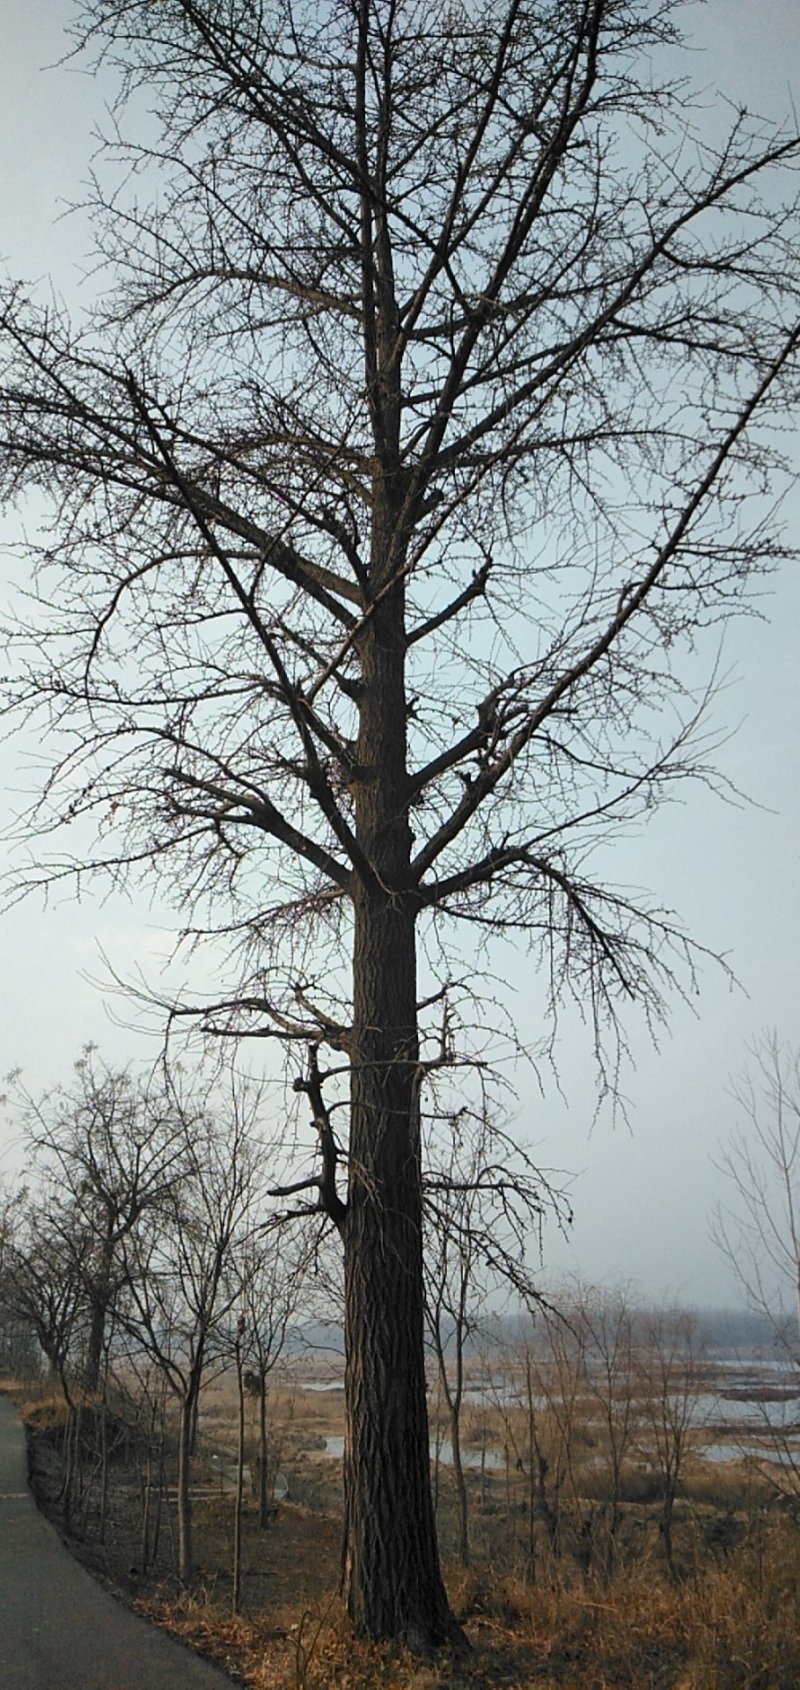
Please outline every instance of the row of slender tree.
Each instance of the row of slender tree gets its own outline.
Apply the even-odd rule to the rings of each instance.
[[[8,1101],[25,1154],[26,1177],[3,1203],[0,1288],[9,1361],[14,1342],[29,1367],[31,1335],[61,1387],[68,1411],[64,1503],[71,1504],[72,1438],[85,1403],[101,1403],[104,1438],[109,1378],[136,1406],[137,1420],[162,1418],[168,1400],[177,1424],[177,1567],[182,1580],[192,1579],[191,1468],[202,1386],[221,1368],[235,1371],[242,1413],[245,1387],[258,1402],[258,1497],[260,1522],[266,1524],[269,1502],[268,1382],[291,1330],[296,1340],[312,1309],[339,1330],[343,1311],[340,1252],[324,1186],[324,1177],[274,1184],[282,1149],[265,1138],[263,1097],[259,1089],[229,1069],[223,1082],[159,1065],[145,1074],[109,1069],[90,1046],[75,1065],[73,1080],[37,1098],[12,1075]],[[530,1248],[548,1206],[564,1221],[568,1212],[561,1196],[488,1114],[464,1108],[433,1122],[426,1133],[424,1237],[429,1335],[443,1369],[445,1349],[456,1335],[454,1391],[462,1393],[464,1351],[478,1302],[495,1289],[535,1298],[536,1250]],[[321,1121],[316,1053],[312,1052],[308,1076],[296,1086],[318,1132],[329,1134],[331,1160],[339,1154],[329,1121]]]
[[[5,1336],[31,1333],[62,1389],[68,1412],[64,1449],[64,1506],[70,1514],[81,1477],[82,1424],[89,1414],[95,1429],[101,1487],[106,1494],[110,1438],[128,1421],[145,1454],[140,1562],[145,1569],[155,1552],[162,1503],[167,1422],[175,1426],[177,1571],[186,1583],[193,1577],[191,1472],[202,1387],[221,1370],[235,1375],[239,1412],[233,1601],[239,1600],[245,1390],[258,1400],[258,1519],[267,1525],[271,1463],[267,1427],[267,1384],[291,1331],[309,1317],[310,1251],[264,1191],[265,1146],[258,1133],[258,1095],[232,1085],[220,1116],[198,1092],[160,1070],[143,1078],[109,1070],[88,1050],[76,1065],[74,1083],[37,1100],[16,1085],[17,1118],[27,1142],[31,1183],[5,1202],[0,1287]],[[427,1175],[426,1310],[433,1369],[447,1413],[461,1562],[470,1561],[469,1499],[461,1449],[467,1383],[481,1377],[484,1402],[502,1426],[507,1467],[526,1485],[529,1572],[535,1577],[537,1526],[555,1567],[569,1539],[591,1554],[602,1539],[605,1575],[611,1577],[622,1515],[623,1477],[643,1415],[663,1485],[661,1527],[668,1564],[673,1569],[671,1518],[687,1451],[699,1378],[692,1320],[676,1314],[646,1320],[628,1298],[589,1291],[561,1293],[558,1312],[534,1292],[524,1259],[526,1232],[542,1207],[541,1189],[527,1170],[498,1162],[499,1137],[462,1120],[451,1124],[449,1165]],[[539,1306],[535,1334],[515,1346],[488,1341],[487,1295],[502,1285]],[[587,1415],[600,1424],[606,1487],[598,1518],[579,1488]],[[21,1351],[23,1368],[31,1366],[30,1346]],[[341,1294],[329,1314],[341,1318]],[[153,1487],[154,1448],[160,1477]]]
[[[276,1215],[266,1195],[264,1169],[272,1164],[259,1132],[258,1093],[236,1082],[212,1100],[184,1078],[159,1071],[144,1078],[110,1070],[88,1051],[76,1065],[74,1083],[37,1100],[17,1088],[16,1099],[29,1150],[30,1184],[5,1201],[1,1293],[5,1312],[34,1337],[62,1389],[69,1412],[67,1440],[85,1402],[107,1404],[109,1369],[132,1400],[171,1404],[177,1424],[177,1564],[181,1579],[192,1580],[191,1467],[202,1386],[215,1369],[236,1364],[259,1399],[259,1513],[265,1523],[268,1504],[267,1385],[304,1291],[305,1245],[288,1224],[276,1230]],[[66,1459],[66,1506],[70,1506],[71,1462]]]
[[[259,1524],[267,1525],[272,1464],[267,1409],[269,1380],[290,1335],[299,1343],[302,1325],[323,1307],[337,1331],[343,1307],[337,1253],[326,1251],[325,1232],[336,1237],[324,1204],[286,1208],[286,1186],[265,1187],[278,1162],[263,1134],[263,1101],[257,1090],[233,1076],[215,1089],[162,1067],[143,1075],[111,1070],[88,1048],[75,1066],[73,1081],[37,1099],[12,1078],[13,1115],[26,1145],[28,1179],[4,1203],[0,1233],[0,1306],[4,1362],[33,1373],[41,1356],[60,1383],[68,1411],[64,1451],[64,1505],[69,1513],[80,1483],[81,1418],[94,1426],[102,1491],[106,1491],[110,1437],[135,1424],[144,1454],[141,1562],[146,1568],[159,1532],[168,1421],[176,1455],[176,1568],[187,1583],[193,1576],[191,1475],[202,1389],[222,1370],[235,1377],[239,1407],[234,1603],[238,1604],[246,1391],[257,1404],[256,1474]],[[710,1376],[693,1317],[676,1309],[649,1313],[631,1295],[573,1285],[551,1300],[542,1294],[525,1252],[548,1203],[564,1216],[557,1195],[487,1116],[464,1108],[430,1142],[425,1171],[425,1306],[432,1378],[448,1430],[460,1560],[471,1561],[470,1488],[464,1453],[465,1413],[474,1437],[476,1392],[505,1448],[507,1499],[523,1490],[528,1568],[558,1568],[565,1556],[608,1579],[614,1573],[632,1463],[644,1454],[657,1479],[659,1525],[667,1566],[674,1575],[673,1518],[686,1464],[701,1426],[697,1396]],[[742,1137],[734,1135],[727,1163],[743,1205],[738,1264],[748,1296],[793,1380],[797,1365],[796,1320],[775,1295],[760,1301],[746,1277],[772,1238],[791,1292],[797,1280],[795,1217],[799,1103],[796,1056],[771,1040],[754,1047],[758,1064],[736,1092],[755,1129],[745,1162]],[[776,1447],[775,1489],[790,1493],[798,1462],[793,1442],[765,1413],[761,1434]],[[513,1346],[491,1313],[501,1291],[535,1314],[534,1326]],[[431,1448],[439,1496],[439,1432]],[[767,1158],[756,1180],[755,1147]],[[316,1091],[313,1066],[303,1094]],[[722,1241],[730,1249],[732,1217]],[[587,1449],[597,1470],[587,1476]]]

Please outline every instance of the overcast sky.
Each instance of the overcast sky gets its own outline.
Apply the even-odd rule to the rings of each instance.
[[[558,1052],[565,1102],[552,1085],[541,1098],[529,1077],[520,1074],[519,1126],[534,1139],[542,1163],[572,1171],[576,1221],[569,1245],[548,1235],[545,1264],[552,1275],[574,1270],[592,1279],[633,1280],[647,1297],[675,1296],[704,1304],[737,1302],[736,1285],[708,1240],[708,1213],[722,1187],[712,1160],[720,1141],[738,1118],[727,1088],[745,1062],[747,1042],[766,1027],[800,1043],[798,848],[800,825],[798,781],[800,586],[794,568],[774,578],[759,621],[740,622],[726,635],[721,662],[730,682],[715,705],[718,729],[737,730],[718,755],[721,768],[754,804],[733,809],[695,788],[614,853],[614,879],[646,889],[679,913],[688,931],[714,951],[726,952],[740,984],[735,990],[711,963],[701,974],[702,992],[691,1007],[675,1002],[669,1034],[655,1053],[643,1039],[635,1045],[636,1068],[626,1083],[630,1128],[594,1113],[589,1041],[573,1019],[565,1019]],[[88,241],[79,217],[59,218],[64,202],[78,198],[92,150],[91,130],[102,107],[102,89],[71,67],[51,68],[64,50],[59,24],[70,14],[69,0],[26,0],[25,6],[5,6],[0,64],[0,251],[10,272],[34,280],[50,274],[69,296],[77,287]],[[114,1023],[112,1005],[87,977],[101,974],[100,949],[122,975],[139,966],[152,979],[169,948],[157,910],[116,899],[102,906],[88,896],[82,905],[18,908],[0,922],[4,1007],[0,1031],[0,1072],[20,1064],[34,1090],[66,1074],[82,1043],[93,1039],[112,1062],[153,1055],[151,1043]],[[800,108],[800,28],[795,0],[713,0],[688,14],[698,46],[694,77],[771,116],[790,111],[792,92]],[[525,962],[510,955],[507,969],[517,988],[522,1029],[532,1037],[540,999]],[[9,796],[26,785],[31,746],[0,746],[0,778]],[[0,606],[17,567],[0,556]],[[800,518],[800,498],[787,510],[792,541]],[[3,539],[13,538],[14,520],[4,518]],[[13,1146],[0,1169],[13,1167]]]

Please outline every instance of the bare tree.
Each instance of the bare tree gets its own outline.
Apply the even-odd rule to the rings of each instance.
[[[188,1584],[194,1576],[190,1471],[200,1392],[216,1331],[235,1303],[239,1287],[233,1264],[237,1244],[247,1226],[252,1196],[253,1174],[252,1122],[247,1102],[233,1091],[225,1121],[214,1122],[205,1109],[185,1098],[175,1099],[176,1128],[183,1138],[184,1176],[165,1201],[124,1240],[130,1307],[124,1321],[132,1339],[157,1365],[178,1408],[178,1476],[177,1480],[178,1574]]]
[[[97,1392],[109,1318],[125,1278],[122,1254],[124,1242],[145,1212],[162,1202],[181,1173],[182,1137],[175,1134],[175,1107],[161,1083],[136,1080],[127,1072],[111,1072],[88,1047],[75,1065],[73,1086],[59,1086],[38,1100],[16,1078],[9,1095],[33,1160],[34,1175],[48,1184],[54,1225],[58,1216],[72,1215],[63,1237],[65,1256],[76,1256],[88,1318],[83,1382],[90,1393]]]
[[[732,1267],[752,1309],[765,1316],[797,1366],[800,1359],[800,1051],[780,1042],[776,1033],[764,1036],[752,1046],[753,1062],[733,1089],[733,1097],[742,1118],[722,1150],[719,1166],[727,1182],[729,1197],[716,1208],[712,1230],[714,1239]]]
[[[470,1564],[468,1502],[461,1447],[461,1422],[468,1345],[475,1338],[489,1295],[513,1294],[533,1304],[538,1251],[530,1260],[531,1240],[541,1248],[541,1229],[548,1209],[564,1224],[570,1216],[561,1194],[484,1110],[476,1115],[464,1106],[453,1118],[431,1122],[433,1143],[427,1144],[424,1173],[426,1322],[449,1420],[453,1474],[457,1501],[459,1554],[463,1566]],[[436,1140],[445,1152],[436,1157]]]
[[[779,1492],[795,1500],[800,1464],[792,1431],[794,1415],[790,1400],[800,1389],[800,1049],[783,1042],[774,1031],[753,1042],[752,1061],[732,1091],[741,1118],[721,1152],[718,1166],[727,1184],[727,1197],[718,1204],[712,1219],[712,1237],[732,1268],[749,1306],[766,1322],[784,1375],[774,1383],[773,1400],[762,1402],[761,1435],[779,1458],[769,1463],[769,1482]]]
[[[241,1574],[242,1523],[245,1456],[245,1387],[243,1365],[243,1344],[246,1331],[246,1316],[243,1312],[239,1314],[234,1341],[234,1359],[237,1388],[237,1457],[235,1491],[232,1575],[232,1611],[235,1616],[239,1612],[241,1600]]]
[[[263,1530],[268,1526],[270,1495],[270,1469],[268,1425],[268,1393],[270,1376],[282,1356],[291,1323],[298,1318],[306,1277],[310,1269],[309,1249],[273,1226],[266,1233],[259,1231],[249,1240],[238,1267],[241,1288],[240,1301],[246,1324],[240,1340],[244,1385],[258,1405],[258,1454],[256,1462],[259,1527]]]
[[[54,1376],[58,1379],[68,1410],[74,1405],[74,1386],[80,1370],[82,1319],[83,1311],[81,1257],[87,1237],[73,1206],[55,1225],[51,1207],[33,1199],[27,1202],[19,1225],[4,1251],[4,1295],[8,1308],[31,1328]]]
[[[461,1417],[465,1380],[464,1367],[466,1346],[476,1326],[481,1303],[476,1282],[475,1248],[468,1229],[456,1236],[447,1225],[437,1234],[435,1253],[429,1251],[426,1266],[426,1316],[437,1368],[440,1389],[446,1405],[449,1420],[452,1467],[457,1499],[459,1555],[462,1566],[468,1566],[470,1558],[467,1492],[461,1452]]]
[[[609,1583],[615,1568],[617,1539],[622,1519],[623,1480],[625,1466],[630,1454],[636,1428],[636,1374],[635,1311],[630,1292],[622,1288],[616,1291],[603,1291],[601,1287],[578,1287],[574,1289],[567,1313],[570,1324],[582,1330],[585,1361],[585,1394],[591,1416],[598,1422],[603,1434],[603,1465],[606,1487],[603,1509],[603,1571]]]
[[[551,1306],[538,1305],[536,1323],[508,1355],[508,1371],[496,1381],[496,1402],[503,1422],[507,1475],[512,1465],[524,1483],[528,1522],[527,1560],[530,1579],[536,1579],[536,1522],[540,1520],[545,1532],[551,1572],[558,1579],[562,1559],[569,1544],[589,1544],[592,1519],[582,1494],[579,1467],[586,1448],[585,1423],[586,1352],[584,1331]]]
[[[688,739],[700,705],[687,695],[675,654],[704,625],[739,607],[751,576],[779,553],[760,498],[748,527],[744,494],[771,495],[779,465],[766,424],[795,403],[798,299],[796,137],[736,113],[726,136],[704,129],[658,59],[678,44],[673,0],[508,0],[503,4],[278,0],[75,0],[80,40],[120,73],[120,103],[96,200],[99,251],[110,285],[80,330],[9,284],[1,306],[0,445],[4,494],[42,487],[54,520],[41,545],[39,587],[21,610],[8,704],[51,734],[56,762],[21,831],[38,839],[34,886],[69,876],[162,877],[189,935],[221,931],[236,959],[235,987],[203,1014],[210,1031],[324,1045],[318,1200],[343,1234],[346,1288],[346,1592],[357,1628],[427,1647],[455,1634],[439,1569],[430,1487],[423,1344],[420,1089],[439,1052],[430,1003],[457,1000],[461,938],[516,935],[544,956],[553,1008],[565,990],[589,1008],[599,1043],[630,998],[654,1016],[691,953],[671,917],[604,884],[590,856],[617,824],[647,814],[681,775],[706,772]],[[124,98],[144,85],[157,110],[139,146],[124,137]],[[347,1202],[335,1190],[337,1144],[328,1108],[347,1105]],[[78,839],[51,857],[46,841],[75,824]],[[458,1054],[453,1011],[447,1053]]]
[[[122,1356],[122,1366],[114,1371],[115,1396],[133,1433],[132,1450],[138,1472],[141,1509],[139,1543],[139,1564],[144,1572],[157,1563],[166,1488],[167,1446],[167,1404],[170,1393],[165,1373],[146,1352],[129,1346]]]
[[[53,1202],[52,1193],[28,1199],[15,1234],[4,1250],[4,1301],[12,1313],[32,1331],[54,1377],[58,1380],[67,1410],[62,1447],[63,1470],[60,1496],[67,1519],[72,1512],[79,1453],[80,1397],[76,1388],[80,1381],[86,1339],[85,1265],[92,1243],[80,1210],[73,1200],[63,1205]]]
[[[687,1458],[701,1421],[698,1411],[698,1394],[701,1378],[701,1348],[696,1321],[690,1313],[673,1308],[659,1312],[643,1322],[640,1381],[642,1418],[648,1456],[652,1459],[662,1485],[659,1529],[670,1576],[676,1578],[673,1532],[675,1504],[680,1491]]]
[[[25,1308],[21,1312],[16,1306],[18,1299],[11,1284],[11,1271],[19,1263],[16,1251],[24,1225],[27,1188],[14,1189],[0,1186],[0,1368],[22,1377],[33,1379],[40,1373],[42,1356],[33,1325]]]

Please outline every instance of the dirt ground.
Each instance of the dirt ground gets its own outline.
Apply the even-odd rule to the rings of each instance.
[[[97,1483],[65,1523],[59,1494],[62,1476],[58,1426],[49,1407],[21,1403],[28,1421],[32,1484],[41,1507],[53,1520],[75,1556],[116,1593],[229,1671],[235,1681],[259,1690],[317,1690],[329,1685],[351,1690],[361,1686],[526,1685],[535,1681],[535,1655],[530,1643],[518,1638],[498,1614],[485,1613],[464,1576],[453,1585],[454,1600],[473,1646],[468,1657],[447,1666],[445,1680],[396,1649],[354,1644],[338,1597],[341,1545],[341,1477],[339,1463],[322,1452],[323,1439],[341,1435],[341,1400],[336,1394],[296,1391],[275,1394],[272,1405],[275,1436],[282,1449],[292,1499],[274,1503],[267,1530],[259,1530],[255,1500],[244,1498],[242,1592],[239,1615],[232,1616],[233,1496],[212,1452],[229,1447],[231,1400],[224,1389],[209,1398],[201,1427],[203,1453],[197,1463],[193,1523],[197,1576],[191,1593],[183,1590],[174,1573],[174,1529],[170,1509],[165,1508],[155,1564],[144,1573],[141,1563],[141,1488],[128,1449],[110,1460],[107,1518],[100,1542]]]
[[[301,1500],[272,1503],[268,1528],[259,1531],[255,1499],[246,1493],[243,1506],[242,1612],[252,1614],[266,1612],[277,1626],[302,1603],[315,1604],[337,1587],[340,1555],[340,1520],[334,1507],[339,1482],[337,1464],[320,1455],[313,1446],[310,1453],[294,1450],[292,1489],[313,1499],[314,1507]],[[99,1488],[95,1481],[89,1497],[76,1505],[71,1522],[64,1522],[60,1496],[62,1465],[55,1435],[39,1426],[35,1416],[29,1421],[31,1478],[40,1506],[55,1519],[74,1553],[97,1574],[138,1602],[178,1589],[174,1571],[175,1527],[171,1500],[164,1503],[156,1562],[146,1573],[141,1566],[141,1481],[134,1462],[111,1454],[107,1518],[101,1539],[99,1532]],[[194,1463],[195,1496],[192,1509],[197,1598],[230,1603],[234,1525],[233,1458],[222,1474],[209,1456],[210,1440],[204,1440],[205,1448]],[[299,1444],[312,1443],[312,1437],[301,1433]]]
[[[617,1577],[605,1583],[576,1569],[540,1579],[524,1564],[527,1524],[506,1473],[471,1474],[475,1556],[471,1571],[455,1566],[452,1488],[445,1467],[439,1476],[441,1538],[450,1599],[470,1645],[466,1655],[423,1664],[397,1649],[354,1642],[340,1605],[341,1465],[325,1451],[325,1440],[341,1437],[342,1394],[294,1386],[271,1393],[271,1433],[278,1470],[288,1486],[288,1497],[274,1505],[266,1531],[259,1530],[254,1498],[245,1498],[241,1611],[231,1614],[234,1500],[231,1492],[234,1400],[223,1382],[206,1397],[195,1472],[194,1526],[197,1578],[190,1592],[175,1577],[173,1504],[164,1500],[156,1561],[145,1572],[141,1557],[142,1453],[127,1434],[111,1444],[107,1519],[100,1533],[100,1492],[90,1419],[85,1434],[83,1490],[66,1533],[61,1502],[63,1412],[53,1402],[19,1401],[29,1429],[33,1484],[40,1500],[83,1563],[127,1600],[213,1660],[251,1690],[622,1690],[796,1690],[800,1680],[800,1531],[792,1514],[767,1509],[761,1492],[747,1499],[746,1474],[728,1467],[682,1505],[680,1578],[666,1577],[653,1504],[631,1501],[626,1510]]]

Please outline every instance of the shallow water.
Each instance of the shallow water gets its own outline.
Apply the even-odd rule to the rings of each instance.
[[[717,1464],[723,1464],[749,1458],[775,1465],[796,1467],[800,1472],[800,1445],[771,1446],[738,1441],[740,1442],[703,1444],[698,1452],[704,1460]]]
[[[462,1466],[478,1470],[485,1464],[486,1471],[501,1470],[505,1464],[505,1455],[502,1450],[495,1448],[486,1448],[485,1457],[482,1452],[470,1447],[462,1450]],[[344,1437],[336,1435],[325,1438],[324,1453],[332,1459],[342,1459],[344,1451]],[[443,1465],[452,1465],[452,1443],[448,1440],[443,1440],[439,1448],[439,1459]],[[435,1447],[431,1447],[431,1459],[435,1458]]]
[[[782,1361],[771,1358],[756,1363],[732,1356],[715,1358],[705,1376],[706,1388],[693,1395],[690,1424],[697,1435],[696,1450],[707,1462],[726,1463],[748,1456],[778,1465],[796,1461],[800,1471],[800,1380]],[[474,1405],[523,1402],[523,1394],[518,1381],[507,1379],[496,1384],[486,1379],[471,1383],[464,1391],[464,1402]],[[484,1451],[466,1445],[462,1450],[462,1465],[473,1470],[501,1471],[507,1460],[504,1449],[492,1445]],[[784,1387],[792,1394],[782,1401],[765,1401],[729,1394],[740,1391],[757,1391],[761,1384],[766,1391]],[[342,1392],[342,1379],[307,1381],[302,1388],[319,1392]],[[343,1459],[344,1437],[332,1436],[325,1439],[324,1453],[332,1459]],[[445,1438],[439,1448],[439,1461],[446,1466],[452,1465],[452,1444]],[[548,1405],[546,1396],[534,1396],[534,1408],[544,1409]],[[707,1388],[718,1369],[719,1389]],[[675,1396],[676,1410],[681,1411],[682,1397]],[[720,1434],[730,1433],[725,1442]],[[707,1426],[708,1438],[702,1435]],[[436,1453],[432,1444],[431,1457]]]

